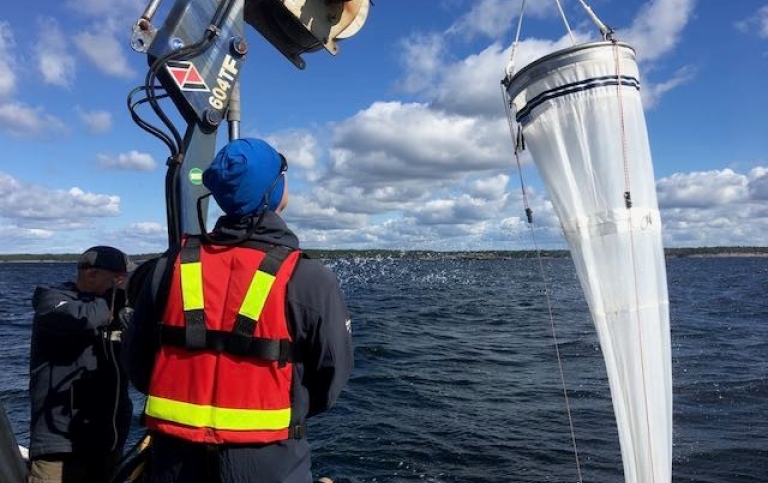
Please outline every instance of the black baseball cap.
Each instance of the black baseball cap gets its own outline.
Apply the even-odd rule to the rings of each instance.
[[[132,272],[136,266],[125,253],[115,248],[107,246],[94,246],[85,251],[78,259],[77,267],[80,269],[94,268],[106,270],[117,273],[125,273]]]

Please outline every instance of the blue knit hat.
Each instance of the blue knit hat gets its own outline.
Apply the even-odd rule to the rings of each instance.
[[[232,140],[220,150],[210,165],[203,173],[203,184],[209,189],[220,208],[228,215],[242,216],[261,212],[265,207],[265,197],[270,187],[274,186],[269,194],[268,211],[275,211],[282,200],[285,181],[282,175],[283,161],[281,155],[263,140],[250,138]]]

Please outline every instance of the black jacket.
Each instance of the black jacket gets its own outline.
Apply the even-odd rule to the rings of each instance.
[[[95,452],[102,454],[108,451],[121,449],[127,437],[132,411],[131,402],[128,395],[128,382],[119,365],[119,342],[112,341],[107,326],[110,314],[109,302],[103,297],[79,292],[73,282],[58,288],[36,287],[33,297],[34,316],[31,341],[29,390],[31,407],[30,454],[32,458],[50,453]]]
[[[301,257],[287,286],[286,309],[289,330],[300,353],[294,366],[294,380],[301,381],[294,393],[294,407],[301,422],[330,408],[346,384],[353,368],[353,354],[348,310],[335,275],[319,261]],[[167,437],[156,437],[153,446],[154,464],[153,481],[183,482],[198,481],[201,472],[214,468],[223,481],[266,483],[311,483],[309,446],[305,438],[264,445],[220,446],[216,451],[215,462],[211,463],[210,454],[198,445]],[[167,294],[167,281],[177,253],[170,251],[157,260],[154,269],[149,272],[136,304],[133,320],[125,334],[125,363],[133,383],[141,392],[147,393],[155,353],[158,349],[157,322],[162,315]],[[299,241],[277,214],[271,212],[266,214],[255,232],[249,239],[270,244],[298,248]],[[248,220],[221,217],[213,232],[221,236],[237,236],[246,233]]]

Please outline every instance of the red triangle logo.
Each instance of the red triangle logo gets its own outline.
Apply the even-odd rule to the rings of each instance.
[[[192,91],[209,92],[209,89],[204,79],[200,74],[195,65],[190,62],[184,61],[171,61],[165,67],[179,88],[184,91]]]
[[[187,68],[182,68],[172,67],[168,66],[167,68],[170,73],[179,87],[182,87],[185,81],[187,74]]]
[[[186,82],[197,84],[204,84],[204,80],[197,69],[193,64],[190,64],[187,73]]]

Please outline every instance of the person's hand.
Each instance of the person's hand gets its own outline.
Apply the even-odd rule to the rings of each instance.
[[[122,333],[126,330],[128,326],[132,324],[133,318],[133,309],[129,307],[123,307],[116,314],[105,328],[106,332],[110,335],[110,340],[115,341],[121,341],[122,337]]]
[[[132,308],[128,307],[123,307],[119,312],[116,318],[116,323],[118,326],[119,330],[125,330],[128,326],[132,324],[133,320],[133,316],[134,312]]]

